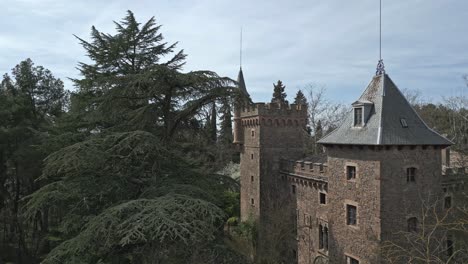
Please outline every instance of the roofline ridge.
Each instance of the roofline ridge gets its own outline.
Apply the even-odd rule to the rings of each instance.
[[[383,98],[385,95],[385,73],[381,74],[381,81],[382,91],[380,107],[380,114],[378,131],[377,138],[377,143],[378,145],[382,144],[382,123],[383,125],[382,118],[383,109],[384,105],[383,102]]]

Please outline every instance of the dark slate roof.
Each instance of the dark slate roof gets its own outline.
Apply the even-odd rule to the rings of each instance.
[[[250,98],[250,96],[248,92],[247,91],[246,87],[242,70],[242,68],[240,68],[237,80],[238,86],[238,87],[246,96]]]
[[[319,140],[319,144],[339,144],[364,145],[452,145],[453,143],[428,127],[411,106],[406,99],[387,74],[384,74],[373,77],[366,89],[357,102],[371,102],[370,111],[363,127],[353,127],[354,117],[353,111],[349,111],[340,126],[329,134]],[[408,128],[403,127],[401,123],[403,117],[406,121]]]

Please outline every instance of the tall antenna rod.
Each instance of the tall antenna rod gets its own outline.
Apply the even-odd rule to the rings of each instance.
[[[382,0],[380,0],[379,13],[379,59],[376,70],[376,75],[380,75],[385,74],[385,69],[382,57]]]
[[[241,25],[240,36],[240,68],[242,68],[242,27]]]
[[[383,59],[382,58],[381,53],[382,35],[382,0],[380,0],[380,14],[379,19],[380,17],[379,32],[379,60]]]

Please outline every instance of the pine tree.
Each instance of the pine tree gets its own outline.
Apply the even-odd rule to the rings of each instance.
[[[274,88],[273,96],[271,102],[274,103],[285,103],[287,102],[286,99],[287,94],[284,92],[285,88],[281,80],[278,80],[276,84],[273,84]]]
[[[294,102],[295,104],[306,105],[307,105],[307,100],[305,96],[304,95],[301,90],[299,90],[296,95]]]
[[[221,120],[220,127],[220,141],[222,144],[229,145],[232,143],[233,139],[232,120],[231,105],[228,97],[225,97],[221,99],[221,106],[220,111],[221,115],[220,120]]]

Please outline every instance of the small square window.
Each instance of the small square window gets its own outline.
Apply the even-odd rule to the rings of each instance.
[[[450,209],[452,206],[452,197],[450,196],[446,196],[444,199],[444,208],[446,209]]]
[[[404,128],[408,128],[408,126],[407,122],[405,118],[401,118],[400,121],[402,127]]]
[[[291,192],[294,194],[296,194],[296,185],[291,185]]]
[[[359,261],[356,259],[349,256],[346,256],[346,264],[359,264]]]
[[[346,168],[347,180],[351,180],[356,179],[356,167],[354,166],[346,166]]]
[[[347,225],[356,225],[357,223],[357,207],[352,205],[346,205],[347,215]]]
[[[407,182],[415,182],[415,180],[416,168],[412,167],[411,168],[407,168]]]
[[[320,204],[326,204],[326,194],[324,193],[319,193],[319,196]]]

